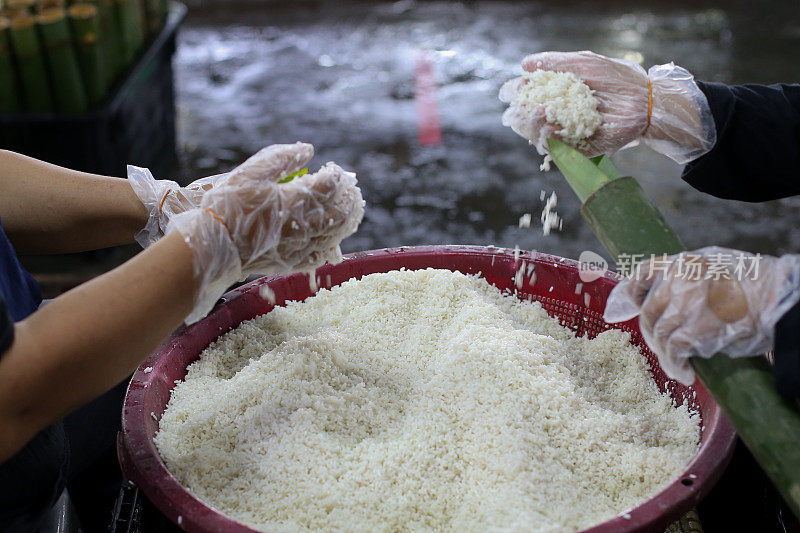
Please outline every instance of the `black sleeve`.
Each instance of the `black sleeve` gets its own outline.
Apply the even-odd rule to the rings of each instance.
[[[776,326],[774,352],[774,377],[776,388],[780,394],[792,396],[800,396],[800,303],[798,303],[781,318]]]
[[[4,298],[0,294],[0,356],[8,350],[13,343],[14,337],[14,323],[7,311],[6,304]]]
[[[699,87],[707,97],[716,126],[717,142],[711,151],[686,166],[682,178],[694,188],[720,198],[756,202],[776,199],[800,194],[800,84],[752,85],[727,86],[722,84],[698,82]]]

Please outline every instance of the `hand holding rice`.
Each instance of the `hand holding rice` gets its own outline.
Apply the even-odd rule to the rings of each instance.
[[[602,116],[597,110],[599,102],[590,88],[572,73],[538,70],[533,72],[526,72],[523,76],[509,81],[501,88],[500,99],[510,104],[503,116],[503,124],[510,127],[516,132],[530,141],[543,156],[547,154],[547,138],[556,137],[573,146],[585,151],[591,149],[587,139],[593,135],[602,122]]]
[[[707,100],[689,72],[675,64],[657,65],[646,71],[639,65],[627,60],[610,58],[587,51],[577,52],[546,52],[530,55],[523,60],[524,75],[509,81],[500,90],[500,100],[510,104],[503,116],[503,123],[531,142],[543,156],[547,154],[547,138],[556,137],[573,146],[588,156],[614,153],[620,149],[644,141],[652,148],[682,164],[690,161],[709,151],[716,141],[716,131]]]

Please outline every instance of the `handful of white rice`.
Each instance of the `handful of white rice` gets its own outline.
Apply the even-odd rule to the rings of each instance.
[[[577,338],[536,304],[502,293],[481,278],[443,270],[430,269],[367,275],[241,324],[209,346],[189,369],[186,380],[175,387],[155,441],[170,471],[199,499],[242,523],[268,531],[574,531],[596,524],[645,500],[678,475],[697,451],[700,418],[658,391],[643,357],[623,332],[610,330],[592,339]]]
[[[597,109],[599,102],[590,88],[573,73],[537,70],[525,74],[506,83],[500,91],[500,99],[510,105],[503,115],[503,124],[512,128],[516,132],[530,141],[543,156],[547,153],[547,144],[543,132],[532,129],[531,116],[542,108],[547,122],[557,127],[556,133],[569,145],[579,148],[586,148],[586,139],[590,138],[602,123],[602,116]]]

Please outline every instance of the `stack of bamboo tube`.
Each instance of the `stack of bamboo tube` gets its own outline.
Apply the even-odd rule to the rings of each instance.
[[[18,112],[80,114],[100,104],[137,57],[146,42],[160,31],[166,19],[169,0],[0,0],[0,112]]]

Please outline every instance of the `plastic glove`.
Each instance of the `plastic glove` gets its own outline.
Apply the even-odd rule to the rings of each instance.
[[[800,256],[770,257],[717,247],[707,248],[663,258],[655,258],[642,263],[632,278],[622,282],[614,288],[606,304],[604,319],[610,323],[628,320],[638,315],[641,332],[648,345],[658,357],[661,366],[668,376],[689,386],[694,380],[694,372],[687,358],[694,356],[709,358],[720,350],[732,357],[759,355],[773,348],[775,324],[800,298]]]
[[[149,169],[128,165],[127,174],[131,187],[147,209],[149,214],[146,226],[135,235],[136,241],[145,249],[162,237],[170,219],[177,214],[199,206],[204,193],[212,188],[228,174],[222,174],[201,178],[184,187],[179,186],[174,180],[156,180]]]
[[[589,51],[575,52],[546,52],[530,55],[522,61],[524,71],[532,72],[541,69],[552,71],[573,73],[594,91],[594,95],[599,101],[598,109],[604,121],[581,149],[588,156],[613,153],[624,147],[636,145],[642,140],[654,149],[682,164],[697,158],[711,149],[716,141],[716,130],[707,100],[688,71],[672,63],[653,66],[646,72],[640,65],[626,60],[609,58]],[[500,99],[511,104],[503,116],[503,123],[534,144],[540,154],[547,155],[547,137],[560,137],[555,133],[562,127],[546,122],[544,108],[532,115],[523,113],[514,103],[516,95],[523,84],[523,78],[514,78],[501,88]]]
[[[298,142],[292,145],[275,145],[262,149],[203,195],[200,207],[174,216],[169,222],[166,232],[179,231],[193,252],[195,274],[200,286],[194,309],[185,322],[191,323],[203,317],[230,285],[251,274],[287,274],[300,271],[311,271],[328,261],[337,263],[341,258],[339,243],[356,230],[363,216],[364,203],[353,173],[347,172],[330,162],[316,173],[296,178],[287,184],[276,181],[302,168],[313,156],[313,146]]]

